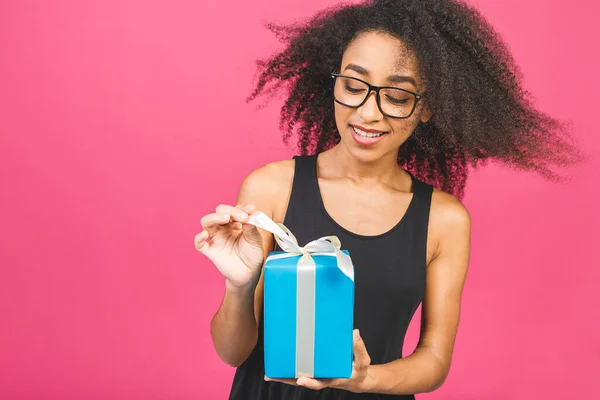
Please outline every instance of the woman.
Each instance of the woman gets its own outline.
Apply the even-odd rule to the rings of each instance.
[[[470,249],[470,216],[461,202],[469,168],[491,159],[525,170],[534,170],[551,179],[560,178],[550,167],[566,165],[577,160],[579,155],[559,122],[535,109],[518,81],[518,70],[500,38],[477,11],[455,0],[387,0],[334,8],[320,13],[304,25],[271,28],[287,45],[284,50],[262,64],[262,73],[251,99],[286,88],[288,96],[281,114],[286,141],[296,130],[302,156],[269,164],[250,173],[242,184],[236,206],[223,205],[201,219],[203,230],[195,238],[196,248],[210,258],[226,279],[225,297],[211,324],[212,339],[220,358],[237,368],[230,399],[353,399],[414,398],[413,394],[435,390],[444,382],[450,367]],[[268,381],[264,379],[262,321],[262,265],[267,253],[276,247],[272,235],[245,222],[257,209],[291,229],[301,245],[322,236],[336,235],[351,255],[355,268],[355,333],[353,374],[350,379],[317,380],[311,379]],[[403,338],[414,312],[422,302],[421,336],[415,352],[402,357]]]

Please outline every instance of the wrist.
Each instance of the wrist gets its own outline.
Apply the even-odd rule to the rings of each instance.
[[[362,381],[359,389],[361,393],[377,393],[377,367],[374,365],[369,365],[367,368],[367,372],[364,380]]]
[[[226,292],[238,296],[242,296],[253,295],[256,287],[256,283],[254,279],[247,283],[248,284],[240,285],[233,284],[230,280],[226,279]]]

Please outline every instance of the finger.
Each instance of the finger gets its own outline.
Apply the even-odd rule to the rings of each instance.
[[[297,386],[297,384],[296,379],[288,379],[270,378],[266,376],[264,378],[265,381],[278,382],[287,384],[295,386]]]
[[[237,204],[235,207],[235,209],[239,210],[246,215],[247,218],[244,220],[239,222],[245,222],[251,214],[247,211],[249,211],[249,206],[245,204]]]
[[[361,337],[358,329],[353,330],[354,342],[353,348],[354,356],[354,361],[356,365],[357,369],[363,369],[369,366],[371,362],[371,360],[366,348],[365,344]]]
[[[244,204],[246,205],[242,205],[240,208],[248,214],[250,215],[256,212],[257,211],[257,207],[253,204]]]
[[[243,210],[237,207],[235,207],[228,205],[222,204],[216,207],[216,213],[221,214],[227,214],[231,216],[233,220],[243,222],[247,220],[248,214]]]
[[[230,215],[217,213],[214,213],[203,216],[201,220],[201,225],[205,230],[215,228],[220,226],[227,225],[230,221]]]
[[[262,237],[256,226],[251,224],[244,223],[241,227],[243,236],[248,243],[255,245],[261,245],[262,243]]]
[[[207,231],[203,230],[203,231],[197,234],[194,239],[195,245],[196,250],[201,251],[202,247],[205,245],[206,241],[209,237],[209,235]]]
[[[238,204],[234,207],[241,210],[247,214],[247,215],[251,215],[257,212],[258,211],[256,205],[252,204]]]
[[[328,387],[328,382],[324,380],[319,380],[311,378],[305,377],[299,377],[296,382],[300,386],[302,386],[311,389],[316,390],[320,390],[325,388]]]
[[[235,222],[232,224],[232,228],[235,230],[241,230],[243,225],[242,224],[241,222]]]
[[[332,379],[328,380],[327,385],[327,387],[336,388],[340,387],[343,388],[344,383],[348,383],[349,379],[335,378],[336,379]]]

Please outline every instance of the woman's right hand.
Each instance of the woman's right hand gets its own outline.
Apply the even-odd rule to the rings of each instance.
[[[255,205],[239,205],[235,207],[227,205],[219,205],[214,213],[208,214],[202,217],[201,222],[203,229],[195,238],[195,245],[197,250],[205,255],[211,260],[226,279],[229,286],[235,289],[243,289],[248,288],[257,283],[264,257],[262,236],[255,226],[245,223],[250,215],[256,212]]]

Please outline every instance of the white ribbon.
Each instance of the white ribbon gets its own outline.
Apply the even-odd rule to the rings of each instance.
[[[341,241],[335,236],[326,236],[310,242],[303,247],[299,245],[295,237],[288,228],[271,220],[268,216],[261,212],[257,212],[249,216],[248,223],[271,232],[280,247],[285,253],[270,255],[267,260],[291,257],[302,255],[297,263],[296,312],[296,364],[295,377],[305,376],[314,377],[314,369],[315,304],[316,284],[316,265],[312,256],[316,255],[336,257],[338,268],[354,282],[354,268],[350,257],[341,250]]]
[[[249,216],[247,223],[268,231],[273,234],[280,248],[288,254],[273,255],[268,258],[284,258],[302,255],[301,259],[298,261],[298,265],[311,263],[314,267],[314,261],[311,255],[318,255],[335,256],[337,259],[337,265],[340,270],[354,282],[354,271],[352,262],[349,256],[341,251],[341,243],[338,237],[334,236],[326,236],[310,242],[304,246],[300,246],[297,240],[290,230],[281,223],[276,223],[264,213],[259,211]]]

